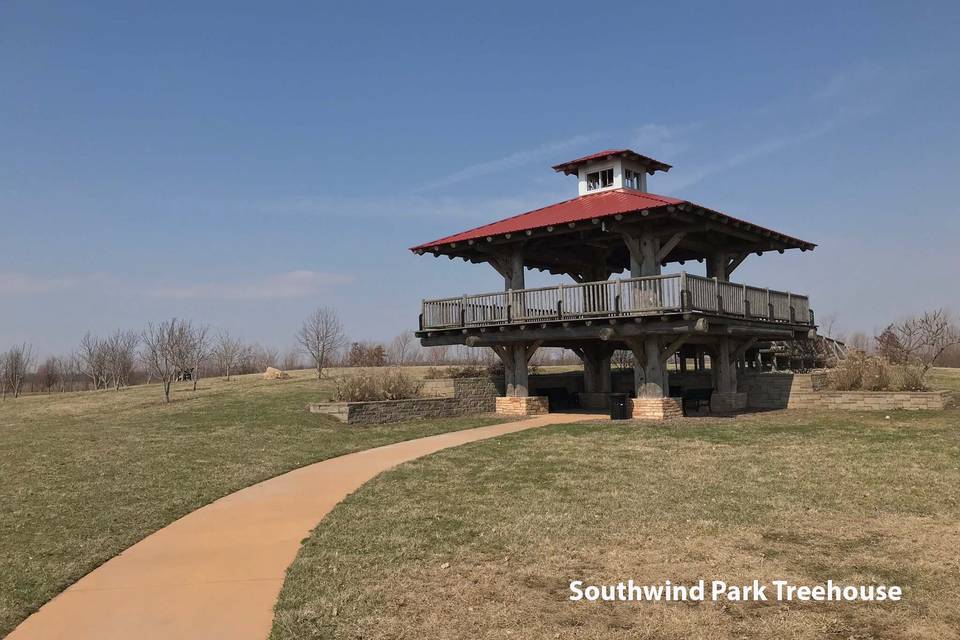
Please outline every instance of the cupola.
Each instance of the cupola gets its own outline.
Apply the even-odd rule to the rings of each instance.
[[[553,167],[555,171],[578,176],[579,194],[581,196],[612,189],[628,189],[640,192],[647,192],[647,175],[651,175],[659,171],[668,171],[672,166],[627,149],[606,150],[560,164]]]

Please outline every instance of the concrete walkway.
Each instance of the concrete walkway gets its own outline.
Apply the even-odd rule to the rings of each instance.
[[[189,514],[141,541],[79,580],[22,623],[8,636],[8,640],[61,639],[119,640],[264,639],[270,632],[274,607],[287,570],[305,537],[338,502],[375,476],[391,467],[450,447],[541,426],[598,419],[603,416],[576,414],[552,414],[524,420],[426,437],[358,452],[316,463],[238,491]]]

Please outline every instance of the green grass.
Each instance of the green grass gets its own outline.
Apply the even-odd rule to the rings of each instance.
[[[310,536],[290,570],[277,608],[272,638],[681,638],[956,638],[960,624],[960,411],[872,413],[783,411],[724,419],[707,419],[664,425],[604,423],[548,427],[467,445],[403,465],[376,478],[336,508]],[[824,581],[899,584],[907,591],[899,604],[813,604],[673,605],[567,602],[569,580],[610,583],[631,578],[641,583],[722,579],[730,582],[784,578],[804,585]]]
[[[294,468],[329,457],[397,441],[497,422],[492,418],[451,419],[374,427],[347,427],[328,418],[305,412],[305,403],[329,397],[329,383],[319,383],[306,372],[295,372],[293,380],[266,381],[252,375],[230,381],[203,380],[194,394],[187,383],[175,388],[173,403],[164,406],[159,386],[151,385],[124,390],[25,397],[0,403],[0,637],[11,630],[19,621],[84,574],[157,529],[223,495]]]

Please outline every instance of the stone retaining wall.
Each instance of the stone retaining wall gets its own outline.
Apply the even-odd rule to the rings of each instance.
[[[738,389],[748,395],[747,406],[751,408],[772,409],[785,408],[855,410],[942,410],[946,405],[949,397],[946,391],[908,392],[880,391],[832,391],[827,389],[827,375],[821,372],[806,374],[772,373],[748,373],[740,372],[738,376]]]
[[[883,411],[900,410],[941,410],[945,408],[948,398],[947,392],[880,392],[858,391],[824,391],[817,402],[818,408],[853,410],[879,410]]]
[[[497,408],[497,398],[501,392],[495,380],[483,378],[430,381],[440,383],[432,386],[433,392],[450,390],[452,395],[445,397],[428,397],[400,400],[335,403],[312,403],[308,405],[308,410],[313,413],[328,415],[348,424],[378,424],[486,413],[493,413]]]

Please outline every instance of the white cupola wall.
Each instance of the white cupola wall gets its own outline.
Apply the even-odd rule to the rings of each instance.
[[[586,163],[578,169],[579,195],[583,196],[588,194],[607,190],[624,188],[642,192],[647,192],[647,174],[644,165],[621,158],[612,158],[612,159],[590,162]]]

